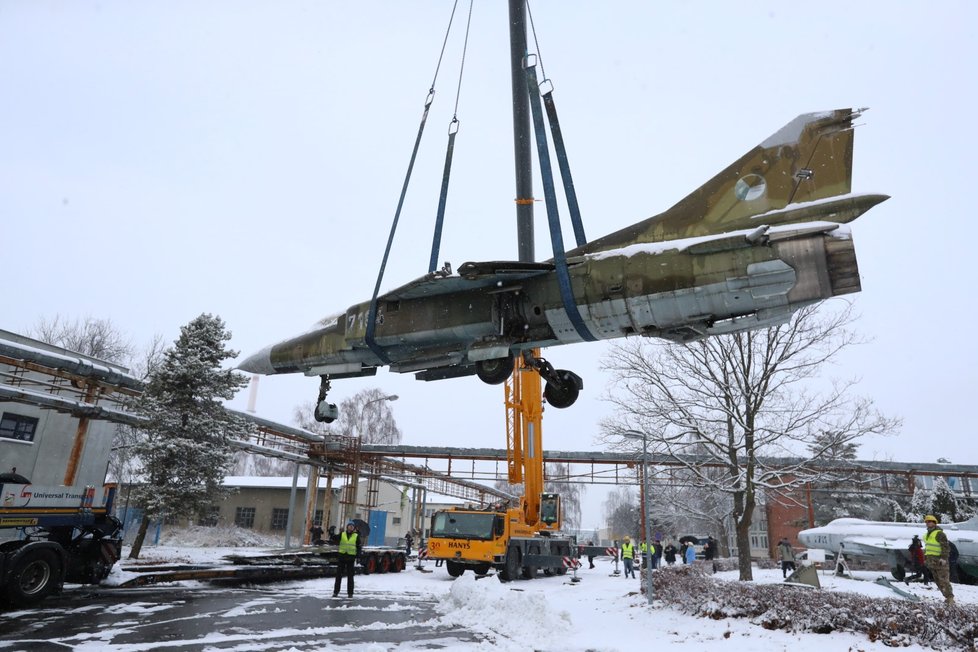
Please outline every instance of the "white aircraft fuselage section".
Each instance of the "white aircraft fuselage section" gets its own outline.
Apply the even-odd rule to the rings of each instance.
[[[826,525],[801,531],[798,536],[800,542],[807,547],[822,549],[854,557],[874,560],[895,566],[906,566],[909,562],[908,548],[915,533],[922,541],[927,531],[925,523],[899,523],[877,522],[854,518],[840,518],[832,521]],[[959,556],[958,563],[961,570],[978,579],[978,516],[967,521],[939,525],[949,540],[957,547]]]

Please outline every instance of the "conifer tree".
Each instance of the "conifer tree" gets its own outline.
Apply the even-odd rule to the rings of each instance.
[[[943,477],[935,477],[932,495],[932,513],[939,518],[940,522],[945,523],[956,522],[959,518],[959,511],[957,498],[946,481]]]
[[[146,388],[139,400],[139,411],[149,418],[144,437],[137,447],[137,453],[142,463],[141,476],[143,482],[138,495],[146,511],[129,558],[137,558],[150,520],[166,514],[193,515],[223,495],[222,481],[234,461],[228,440],[248,437],[249,425],[225,410],[219,399],[229,399],[248,382],[244,375],[220,368],[223,362],[238,355],[224,346],[231,336],[220,317],[202,314],[181,329],[181,334],[172,347],[164,352],[162,362],[150,373]]]

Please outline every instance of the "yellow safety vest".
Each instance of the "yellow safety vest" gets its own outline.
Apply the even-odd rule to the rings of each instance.
[[[340,536],[340,540],[339,544],[338,553],[353,556],[357,554],[356,544],[357,542],[358,534],[355,532],[349,534],[345,531],[343,531]]]
[[[926,534],[924,538],[925,544],[925,556],[941,557],[942,553],[941,544],[937,541],[937,534],[943,531],[939,528],[935,528]]]
[[[632,559],[634,556],[634,548],[633,544],[629,543],[624,543],[621,545],[622,557],[624,559]]]

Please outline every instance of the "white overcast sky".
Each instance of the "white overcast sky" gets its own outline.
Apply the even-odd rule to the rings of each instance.
[[[452,2],[153,2],[0,0],[0,231],[5,277],[0,327],[22,332],[45,316],[109,318],[141,346],[157,332],[172,342],[180,326],[205,311],[224,318],[244,356],[370,296],[448,19]],[[592,239],[664,210],[801,112],[869,106],[856,133],[853,190],[893,195],[852,225],[864,290],[856,298],[860,331],[873,340],[844,356],[830,374],[861,377],[860,391],[905,424],[899,436],[865,441],[860,457],[975,464],[973,405],[976,391],[973,267],[976,260],[974,177],[978,4],[968,2],[683,3],[546,1],[532,3],[545,73],[551,78],[588,235]],[[458,113],[460,121],[441,258],[457,267],[467,260],[516,259],[507,14],[504,0],[476,1]],[[369,386],[401,396],[392,406],[409,445],[504,446],[503,390],[469,378],[428,384],[383,370],[374,378],[334,382],[335,402]],[[383,288],[390,289],[425,273],[459,66],[461,30],[453,32]],[[583,376],[586,389],[575,407],[546,411],[545,448],[592,449],[600,418],[608,414],[600,343],[550,349],[548,359]],[[318,381],[301,377],[262,378],[257,411],[267,417],[290,422],[293,405],[314,398]],[[543,205],[537,204],[537,259],[551,256]],[[460,3],[455,26],[463,27],[468,5]]]

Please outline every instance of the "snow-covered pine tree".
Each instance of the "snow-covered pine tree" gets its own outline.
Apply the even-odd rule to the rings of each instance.
[[[931,491],[923,487],[917,487],[911,499],[909,508],[906,512],[907,522],[923,522],[924,517],[932,512],[933,506],[933,497]]]
[[[223,362],[236,356],[237,352],[224,348],[231,335],[221,318],[203,313],[181,329],[181,334],[172,347],[164,352],[162,361],[150,374],[146,388],[139,400],[139,410],[150,419],[144,429],[146,435],[137,447],[137,454],[142,462],[142,483],[136,494],[147,510],[129,557],[137,559],[149,520],[167,513],[191,516],[224,494],[222,481],[234,461],[228,440],[248,437],[250,425],[224,409],[219,399],[231,399],[248,381],[244,375],[220,368]]]
[[[932,500],[931,513],[938,517],[940,523],[950,523],[959,520],[959,511],[957,498],[952,490],[943,477],[939,476],[935,478],[932,493]]]

